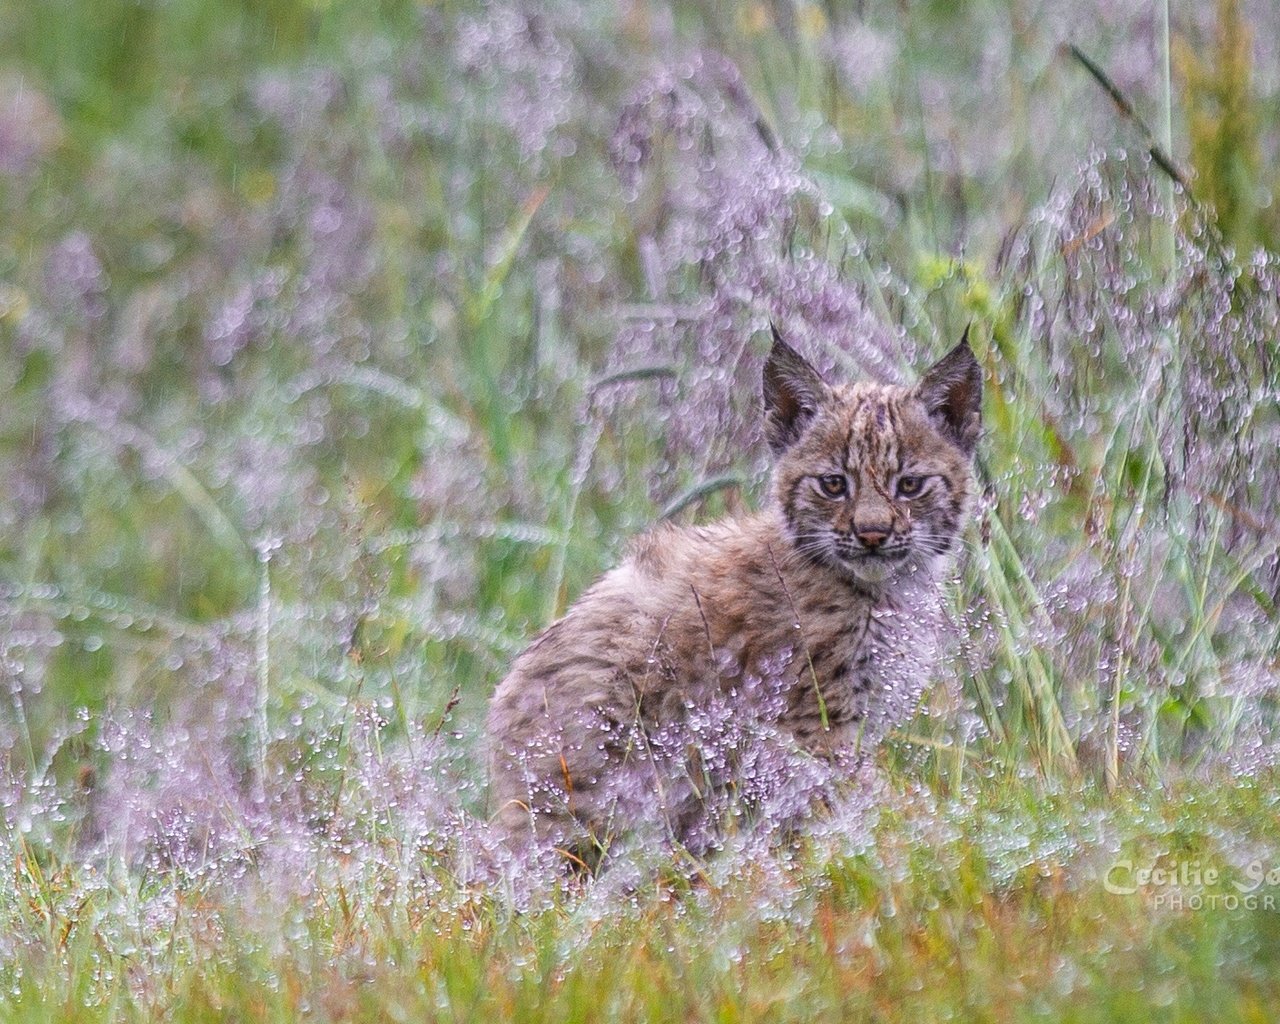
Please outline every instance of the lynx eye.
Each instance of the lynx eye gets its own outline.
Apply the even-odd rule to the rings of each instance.
[[[839,498],[847,495],[848,485],[845,476],[838,474],[829,474],[818,477],[819,487],[823,494],[831,498]]]
[[[900,477],[897,484],[897,492],[899,496],[906,497],[913,497],[919,495],[923,489],[926,477],[909,475]]]

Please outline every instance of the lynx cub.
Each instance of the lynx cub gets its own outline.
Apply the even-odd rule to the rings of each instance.
[[[764,428],[775,459],[771,500],[763,512],[699,527],[661,526],[636,541],[622,565],[605,575],[520,655],[492,698],[487,725],[496,822],[514,839],[537,838],[593,860],[613,836],[649,826],[687,842],[710,794],[734,786],[734,757],[707,756],[696,747],[698,713],[712,703],[757,701],[750,713],[768,715],[772,729],[792,749],[825,759],[855,753],[913,711],[932,668],[942,616],[936,579],[957,545],[972,493],[970,461],[980,430],[981,372],[965,338],[911,389],[867,383],[829,385],[776,332],[763,376]]]

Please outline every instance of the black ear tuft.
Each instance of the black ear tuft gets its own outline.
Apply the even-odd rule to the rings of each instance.
[[[937,428],[967,454],[972,454],[981,431],[982,371],[968,344],[968,327],[961,341],[946,355],[926,371],[917,388],[917,394]]]
[[[819,375],[802,356],[783,340],[775,325],[770,323],[773,344],[763,371],[763,390],[766,438],[775,454],[779,454],[798,441],[826,395],[827,388]]]

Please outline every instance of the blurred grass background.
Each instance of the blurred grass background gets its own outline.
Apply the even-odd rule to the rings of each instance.
[[[323,680],[286,659],[359,633],[386,655],[372,666],[414,678],[407,695],[417,716],[442,707],[456,685],[473,711],[512,650],[615,557],[623,539],[706,480],[758,480],[754,451],[720,454],[715,465],[670,461],[661,432],[618,418],[583,422],[589,382],[617,370],[619,318],[664,316],[645,259],[677,212],[657,185],[629,204],[607,167],[609,135],[645,64],[710,45],[738,63],[747,95],[817,189],[824,209],[792,230],[794,243],[837,260],[874,311],[928,354],[973,318],[1015,373],[1048,373],[1020,312],[1019,282],[997,265],[1037,209],[1099,148],[1143,154],[1166,99],[1174,101],[1176,151],[1209,226],[1240,251],[1275,242],[1273,182],[1277,93],[1266,11],[1231,2],[1174,12],[1172,42],[1164,48],[1157,7],[1101,4],[1094,24],[1029,3],[953,5],[628,5],[549,14],[524,37],[495,10],[438,4],[224,4],[179,1],[19,7],[0,26],[13,172],[3,179],[6,370],[12,397],[0,427],[12,474],[4,549],[14,585],[53,583],[65,606],[109,603],[176,614],[181,626],[255,616],[263,580],[255,550],[283,542],[270,583],[283,637],[272,685],[341,696],[353,684],[328,656]],[[121,687],[160,698],[178,680],[133,639],[100,643],[95,616],[60,625],[69,642],[42,656],[48,699],[32,710],[39,747],[67,707],[102,708]],[[1035,457],[1012,447],[1045,430],[1035,394],[1014,394],[996,416],[991,467],[1000,517],[1016,535],[1021,481],[1085,459],[1059,431]],[[1068,543],[1092,514],[1077,494],[1053,503],[1053,521],[1012,540],[1026,558],[1045,528]],[[1072,42],[1097,62],[1138,116],[1126,116],[1064,46]],[[329,637],[291,643],[288,618],[325,619]],[[682,356],[676,388],[695,387],[696,357]],[[674,303],[698,301],[699,284],[686,276]],[[469,567],[446,582],[442,562],[458,557]],[[713,515],[733,487],[700,503]],[[1066,685],[1050,665],[1040,688]],[[1103,381],[1100,408],[1120,400]]]
[[[869,1013],[877,995],[828,970],[900,901],[912,909],[880,965],[901,997],[933,969],[935,1003],[1003,1020],[1008,1006],[967,986],[945,964],[990,934],[970,979],[1030,944],[1038,951],[1017,1011],[1030,1017],[1059,957],[1053,923],[1066,918],[1097,1002],[1043,995],[1058,1013],[1112,1020],[1157,998],[1100,979],[1186,971],[1202,985],[1170,987],[1186,1020],[1208,1005],[1258,1013],[1274,990],[1272,918],[1156,918],[1082,890],[1097,851],[1132,846],[1238,860],[1273,851],[1277,652],[1275,266],[1280,125],[1280,14],[1271,3],[981,2],[550,5],[69,0],[7,8],[0,20],[0,647],[10,703],[3,733],[16,878],[6,911],[27,942],[5,960],[15,986],[43,934],[53,977],[71,948],[84,957],[58,998],[105,1007],[87,962],[112,945],[68,911],[85,879],[58,873],[97,838],[112,761],[108,723],[129,713],[228,750],[234,778],[343,778],[355,717],[378,716],[388,749],[425,728],[473,743],[485,700],[513,654],[667,508],[688,522],[758,501],[763,463],[733,414],[750,415],[752,332],[775,315],[842,371],[901,372],[944,349],[971,320],[990,378],[983,474],[989,489],[954,596],[957,629],[950,669],[923,716],[881,757],[908,805],[877,834],[885,858],[831,867],[822,899],[836,932],[751,925],[743,989],[765,999],[789,950],[819,934],[832,946],[799,973],[815,1014],[848,998]],[[345,892],[305,919],[347,987],[354,971],[338,950],[418,964],[406,1006],[439,983],[453,1006],[524,997],[578,927],[570,909],[542,925],[454,915],[385,927],[372,881],[351,917]],[[712,951],[688,975],[663,953],[668,926],[692,945],[704,925],[653,911],[632,951],[700,1014],[759,1019],[770,1007],[736,1000]],[[139,1015],[174,998],[197,1018],[275,990],[234,979],[285,970],[261,948],[146,1001],[109,987]],[[993,816],[1042,839],[1020,869],[1005,869],[998,835],[922,866],[906,850],[931,817],[913,812],[916,785],[940,802],[929,811],[962,832]],[[610,989],[637,1019],[662,1013],[602,954],[546,1017],[566,1020]],[[648,115],[687,119],[651,135],[636,179],[618,157],[618,121],[647,83],[676,68]],[[868,308],[892,357],[877,369],[825,298]],[[803,268],[785,295],[742,285],[744,252],[772,274]],[[721,217],[769,210],[758,234],[720,245]],[[768,145],[793,161],[804,188],[766,180]],[[200,914],[192,911],[169,971],[196,961]],[[762,184],[719,175],[736,154]],[[1151,159],[1162,146],[1189,196]],[[527,954],[537,970],[494,977]],[[1247,791],[1218,797],[1216,787],[1238,776]],[[468,806],[484,804],[472,764]],[[299,1004],[270,996],[282,1020]]]

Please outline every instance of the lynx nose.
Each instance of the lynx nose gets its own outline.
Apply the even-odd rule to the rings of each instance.
[[[876,550],[888,537],[892,528],[887,524],[873,524],[875,525],[855,526],[854,532],[859,541],[870,550]]]

